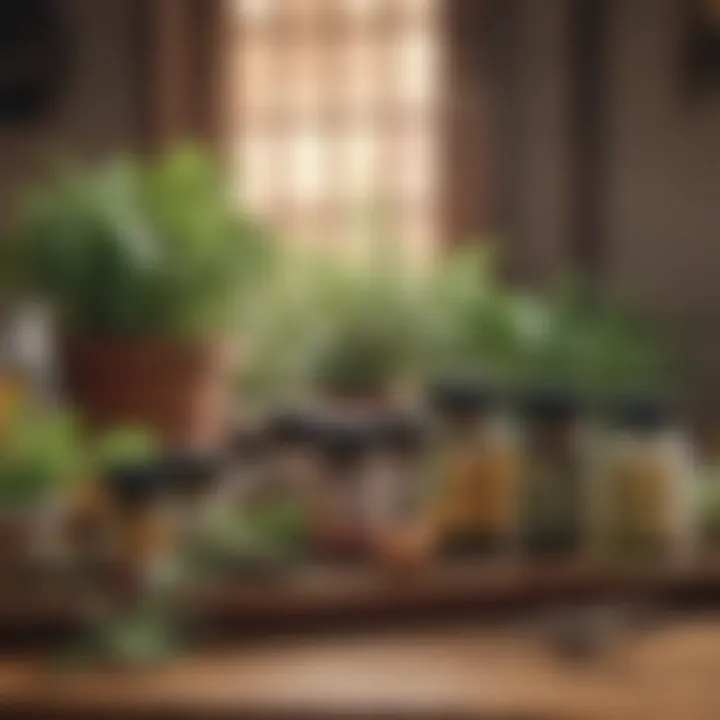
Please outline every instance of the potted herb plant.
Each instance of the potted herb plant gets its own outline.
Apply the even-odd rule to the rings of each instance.
[[[321,272],[317,287],[320,322],[310,342],[307,358],[308,376],[311,384],[320,395],[345,405],[380,406],[397,401],[425,371],[429,339],[423,279],[406,275],[390,266],[352,266],[328,268]]]
[[[70,413],[52,410],[43,411],[28,407],[15,412],[5,421],[0,438],[0,534],[3,538],[4,556],[10,560],[24,556],[42,539],[44,529],[52,525],[51,521],[72,488],[85,478],[87,469],[75,418]]]
[[[156,432],[165,443],[175,445],[211,445],[219,442],[224,430],[226,393],[234,370],[232,329],[236,327],[243,302],[262,276],[269,253],[265,236],[253,220],[238,210],[217,167],[198,149],[183,148],[153,160],[123,159],[96,170],[64,173],[32,195],[22,211],[9,250],[14,277],[22,289],[48,302],[56,314],[61,364],[67,391],[93,428],[136,422]]]

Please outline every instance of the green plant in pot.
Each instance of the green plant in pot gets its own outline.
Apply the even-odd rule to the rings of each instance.
[[[58,512],[74,487],[87,477],[87,467],[80,440],[77,423],[71,414],[58,411],[42,411],[31,408],[23,408],[6,420],[0,439],[0,523],[4,552],[7,557],[25,555],[44,535],[44,530],[55,526],[54,518],[59,519]]]
[[[307,365],[310,382],[322,395],[344,401],[376,404],[390,401],[393,396],[418,379],[425,371],[429,339],[424,279],[403,274],[391,263],[353,266],[329,267],[320,270],[316,286],[319,322],[309,342]]]
[[[78,427],[71,413],[56,411],[42,411],[26,408],[17,412],[5,423],[0,441],[0,511],[10,514],[29,511],[67,491],[72,485],[82,479],[87,469],[79,438]]]
[[[6,251],[19,289],[48,302],[56,314],[64,376],[70,396],[94,427],[137,422],[152,429],[169,445],[217,443],[223,431],[225,396],[233,371],[232,330],[237,327],[246,299],[262,279],[270,256],[267,239],[253,220],[237,210],[219,170],[200,150],[185,148],[153,160],[122,159],[95,170],[65,172],[32,195],[22,209],[13,239]]]

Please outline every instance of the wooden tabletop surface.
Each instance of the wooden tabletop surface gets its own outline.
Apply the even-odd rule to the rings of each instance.
[[[200,718],[253,717],[322,718],[329,717],[546,718],[594,720],[716,720],[720,715],[720,621],[694,618],[672,621],[644,634],[617,638],[606,655],[592,663],[576,664],[557,658],[530,628],[499,631],[470,625],[367,635],[277,641],[179,659],[160,667],[142,670],[69,670],[28,659],[0,660],[0,717],[96,718]]]

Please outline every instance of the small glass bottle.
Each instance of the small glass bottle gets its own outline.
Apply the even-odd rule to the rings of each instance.
[[[224,489],[224,500],[228,505],[236,506],[253,497],[258,492],[268,459],[269,449],[269,440],[267,436],[267,429],[262,424],[258,423],[237,430],[232,437],[228,447],[229,463],[229,470]]]
[[[215,451],[195,449],[175,450],[166,453],[159,465],[177,526],[183,540],[189,540],[198,535],[212,518],[216,504],[216,498],[222,483],[225,467],[225,459]]]
[[[370,456],[370,466],[365,487],[364,520],[369,540],[375,554],[384,563],[399,568],[415,567],[426,558],[429,547],[429,528],[426,513],[427,484],[426,425],[417,418],[406,414],[392,413],[379,418],[373,425],[373,444]]]
[[[365,557],[367,549],[367,540],[364,513],[365,490],[369,469],[369,452],[372,440],[372,436],[366,424],[340,419],[326,421],[320,433],[320,482],[314,516],[313,531],[319,555],[334,560],[355,560]]]
[[[585,548],[589,522],[589,487],[590,435],[583,418],[579,398],[570,391],[562,389],[541,389],[529,393],[523,400],[524,432],[522,460],[522,524],[523,552],[531,558],[556,559],[577,559]]]
[[[505,556],[515,549],[517,537],[518,487],[518,453],[513,433],[503,412],[501,391],[496,385],[472,379],[456,379],[436,385],[431,400],[439,420],[437,458],[438,487],[435,493],[436,530],[441,554],[452,556],[474,555],[487,556]]]
[[[110,503],[108,523],[109,541],[112,554],[120,563],[136,587],[153,583],[162,577],[174,552],[177,548],[178,538],[177,523],[171,508],[166,501],[166,472],[158,461],[135,465],[117,466],[106,473],[105,483]]]
[[[695,515],[699,541],[702,543],[702,551],[711,557],[717,556],[720,545],[720,428],[717,423],[717,419],[713,417],[704,419],[697,430],[698,439],[694,449],[698,475],[698,483],[695,507]]]
[[[319,467],[317,439],[319,420],[313,413],[300,411],[287,411],[276,414],[269,420],[266,430],[267,451],[263,476],[264,492],[290,499],[304,506],[312,505],[315,501],[317,492]]]
[[[670,406],[657,397],[636,397],[625,400],[617,409],[603,449],[594,500],[596,512],[594,523],[596,546],[602,558],[615,564],[687,561],[691,558],[695,540],[694,505],[694,473],[692,452],[682,427]]]
[[[49,350],[48,333],[44,318],[33,307],[15,308],[4,320],[3,326],[0,330],[0,430],[24,406],[44,400],[50,379],[49,374]]]
[[[244,517],[257,542],[277,558],[299,558],[306,555],[311,528],[320,500],[320,464],[318,444],[319,419],[313,412],[299,410],[279,412],[269,419],[264,433],[265,441],[264,456],[259,466],[256,485],[244,501]]]

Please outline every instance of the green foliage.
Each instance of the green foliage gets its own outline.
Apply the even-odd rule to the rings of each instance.
[[[586,395],[591,401],[639,387],[650,388],[661,386],[669,378],[668,353],[647,319],[605,296],[577,278],[561,278],[545,292],[532,294],[513,288],[499,280],[493,250],[484,245],[458,252],[440,267],[433,282],[434,331],[437,367],[442,371],[477,370],[511,382],[527,384],[569,385]]]
[[[230,328],[250,290],[255,286],[269,259],[269,245],[263,233],[251,218],[235,210],[218,168],[198,149],[184,148],[152,161],[126,158],[92,171],[64,170],[50,184],[35,191],[22,211],[7,261],[22,289],[31,291],[52,303],[66,332],[196,337]]]
[[[500,278],[494,246],[486,242],[470,244],[439,259],[435,266],[421,275],[406,272],[401,256],[376,243],[359,262],[345,264],[292,251],[285,257],[285,271],[257,307],[256,322],[247,326],[248,360],[242,377],[244,390],[251,386],[260,395],[285,396],[309,388],[367,395],[388,387],[395,381],[459,372],[480,372],[513,384],[561,384],[573,386],[593,401],[627,390],[661,386],[669,378],[668,352],[647,320],[577,279],[561,278],[544,292],[533,293],[513,287]]]
[[[669,355],[657,331],[653,329],[648,318],[642,317],[620,303],[609,299],[576,280],[570,280],[558,284],[545,300],[543,331],[528,353],[529,375],[534,382],[563,382],[573,384],[593,401],[599,401],[606,397],[637,389],[661,389],[670,379]]]
[[[28,507],[41,501],[55,491],[60,491],[83,478],[87,468],[77,423],[71,414],[57,411],[49,412],[26,408],[16,414],[4,424],[0,445],[0,508],[17,509]]]
[[[290,250],[285,259],[285,269],[276,286],[269,288],[269,296],[260,304],[256,322],[246,335],[248,355],[241,379],[243,388],[253,387],[264,395],[281,392],[301,393],[303,388],[350,394],[370,394],[387,389],[396,380],[418,373],[427,355],[426,344],[429,339],[422,280],[404,271],[392,255],[381,248],[368,254],[364,261],[342,262]]]
[[[326,273],[319,284],[320,306],[326,308],[325,323],[318,335],[311,358],[311,378],[318,387],[341,393],[368,394],[389,389],[395,382],[419,373],[425,356],[426,326],[422,290],[416,283],[400,274],[396,275],[380,267],[364,269],[345,268],[332,270]]]
[[[238,388],[246,398],[259,401],[276,400],[284,402],[307,391],[310,357],[321,327],[324,309],[319,306],[315,281],[316,273],[316,257],[293,247],[286,247],[277,257],[271,281],[263,285],[255,295],[254,300],[243,327],[243,355],[238,374]]]
[[[128,462],[140,462],[157,456],[160,451],[159,443],[149,432],[137,427],[119,427],[106,432],[93,441],[85,437],[75,416],[71,412],[25,407],[15,413],[4,423],[0,437],[0,509],[18,509],[34,505],[55,492],[61,493],[76,483],[89,479],[111,466]]]
[[[158,439],[149,431],[142,427],[134,426],[124,426],[108,430],[93,443],[89,451],[93,468],[98,472],[102,472],[108,469],[126,464],[142,463],[157,458],[161,451],[161,446]]]
[[[432,327],[433,367],[437,373],[478,370],[507,379],[516,379],[524,369],[524,348],[530,343],[537,326],[536,306],[523,295],[500,282],[496,270],[496,259],[491,245],[475,243],[450,255],[437,267],[430,283],[430,299],[428,303]]]

